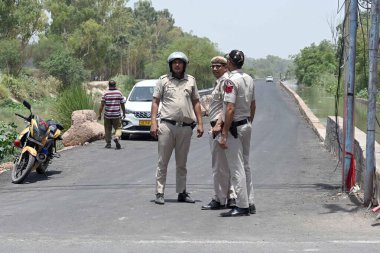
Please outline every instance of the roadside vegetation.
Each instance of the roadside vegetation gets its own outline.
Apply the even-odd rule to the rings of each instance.
[[[22,105],[22,100],[28,100],[32,105],[34,112],[47,118],[53,118],[60,121],[67,130],[70,126],[72,111],[82,109],[96,109],[101,94],[88,94],[84,88],[84,84],[90,81],[100,81],[116,79],[119,88],[126,96],[137,79],[157,78],[168,71],[166,59],[172,51],[183,51],[191,59],[186,71],[196,77],[199,89],[210,88],[214,78],[210,70],[210,59],[216,55],[223,55],[228,52],[221,52],[214,43],[207,38],[201,38],[193,34],[182,31],[181,27],[175,26],[175,21],[169,10],[155,10],[150,0],[136,2],[133,8],[126,7],[127,0],[104,0],[92,1],[88,0],[72,1],[50,0],[30,0],[28,1],[0,1],[0,123],[0,148],[1,152],[0,163],[6,160],[6,154],[10,152],[14,134],[20,126],[14,127],[14,112],[25,110]],[[272,56],[257,62],[248,58],[244,69],[253,76],[263,77],[270,74],[277,76],[281,73],[286,73],[288,61],[283,67],[278,67],[279,58]],[[266,65],[266,71],[260,71]]]
[[[339,91],[338,88],[338,68],[343,66],[344,62],[342,52],[342,29],[343,25],[341,22],[336,28],[337,39],[335,43],[325,40],[318,44],[314,43],[303,49],[297,54],[292,57],[294,61],[296,78],[299,84],[310,87],[311,86],[316,86],[326,90],[329,94],[339,94],[341,97],[343,93],[343,71],[341,74],[341,83]],[[368,83],[369,64],[368,53],[369,25],[370,27],[371,19],[368,10],[361,9],[358,16],[359,22],[357,34],[356,52],[355,81],[355,97],[368,99],[368,93],[367,89]],[[380,101],[380,96],[378,93],[377,101]],[[340,59],[342,60],[340,65]]]

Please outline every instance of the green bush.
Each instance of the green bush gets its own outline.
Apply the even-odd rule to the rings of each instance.
[[[0,163],[9,160],[11,156],[13,153],[13,147],[12,143],[16,138],[18,134],[16,130],[17,126],[13,123],[5,124],[7,123],[1,122],[0,123]]]
[[[62,82],[56,78],[52,76],[48,76],[46,79],[42,79],[39,84],[43,90],[44,90],[50,95],[56,96],[58,93],[62,88]]]
[[[3,75],[0,84],[0,98],[4,98],[9,97],[9,94],[20,101],[25,100],[30,100],[32,99],[39,100],[52,95],[57,95],[63,84],[57,79],[51,76],[41,79],[23,74],[16,78],[9,75]]]
[[[88,77],[88,73],[85,69],[82,61],[72,56],[67,52],[57,52],[52,55],[46,61],[41,62],[41,66],[48,71],[49,74],[57,78],[62,82],[64,86],[68,86],[72,84],[79,83],[83,81]]]
[[[355,95],[360,98],[368,99],[368,93],[367,88],[365,88],[361,90]]]
[[[10,94],[7,88],[0,82],[0,99],[4,99],[8,98]]]
[[[71,118],[72,112],[77,110],[94,109],[94,102],[91,95],[87,94],[86,89],[82,85],[79,84],[75,85],[71,85],[68,87],[58,96],[57,101],[54,107],[54,111],[57,119],[63,125],[66,131],[71,125]]]
[[[368,99],[368,92],[367,88],[365,88],[361,90],[356,94],[357,97],[365,99]],[[379,103],[380,101],[380,93],[378,90],[376,97],[376,102]]]
[[[9,75],[3,75],[1,80],[1,84],[7,88],[14,98],[21,100],[29,98],[29,94],[30,95],[27,88],[26,89],[21,80],[22,79],[15,78]]]

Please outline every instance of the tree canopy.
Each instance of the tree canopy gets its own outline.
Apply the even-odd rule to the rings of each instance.
[[[128,0],[33,0],[27,1],[5,0],[0,2],[0,68],[6,73],[17,76],[27,60],[36,67],[57,78],[66,86],[73,82],[98,77],[104,80],[120,75],[127,75],[135,79],[156,78],[165,73],[169,70],[166,60],[169,54],[174,51],[182,51],[188,55],[190,62],[187,69],[188,73],[194,75],[200,88],[211,87],[213,77],[209,67],[211,58],[216,55],[224,53],[218,50],[216,45],[207,38],[201,38],[189,33],[183,32],[180,27],[175,26],[175,20],[167,9],[157,11],[153,8],[151,0],[141,0],[135,3],[134,8],[127,7]],[[268,56],[266,63],[271,65],[266,72],[286,72],[278,63],[282,60],[274,56]],[[248,65],[247,69],[252,73],[261,68],[260,64]]]

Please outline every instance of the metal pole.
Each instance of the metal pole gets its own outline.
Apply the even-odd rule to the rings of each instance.
[[[376,99],[377,88],[378,54],[379,25],[379,15],[380,9],[379,4],[379,0],[372,0],[371,19],[371,27],[369,41],[369,70],[368,93],[368,101],[367,124],[366,149],[366,164],[365,171],[364,194],[364,204],[369,205],[372,199],[373,195],[373,178],[376,166],[375,151],[375,143]]]
[[[354,97],[355,75],[356,47],[357,21],[358,0],[351,0],[349,8],[350,19],[349,30],[349,38],[348,61],[348,76],[346,93],[347,105],[347,116],[345,120],[346,124],[345,140],[344,167],[344,179],[346,179],[348,175],[350,167],[351,159],[354,157],[349,153],[354,154]],[[348,191],[351,189],[346,189],[345,181],[343,182],[344,185],[343,190]]]

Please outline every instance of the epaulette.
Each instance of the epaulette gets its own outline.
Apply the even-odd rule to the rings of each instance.
[[[195,80],[195,78],[191,75],[187,74],[189,80],[190,79]]]
[[[161,76],[160,75],[159,79],[162,80],[165,78],[168,78],[169,76],[169,74],[165,74]]]

